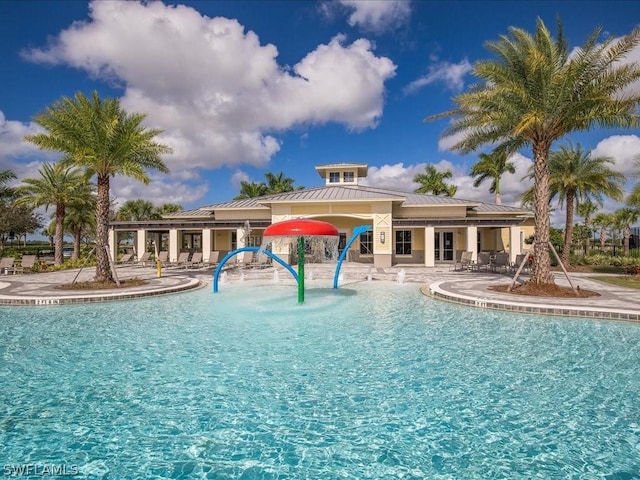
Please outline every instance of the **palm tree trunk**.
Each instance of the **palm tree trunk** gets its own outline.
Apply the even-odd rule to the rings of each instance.
[[[570,256],[572,241],[574,227],[573,218],[575,194],[571,189],[566,192],[566,217],[564,241],[563,250],[561,256],[561,261],[565,266],[570,264]]]
[[[550,235],[549,198],[548,199],[549,183],[548,155],[550,147],[545,142],[534,142],[533,148],[534,158],[534,201],[535,209],[534,216],[535,232],[534,255],[535,257],[532,281],[537,284],[553,284],[554,282],[550,267],[549,243]]]
[[[501,205],[501,195],[500,193],[496,191],[495,196],[495,204],[497,205]]]
[[[64,229],[64,225],[65,209],[64,205],[57,205],[55,214],[56,220],[55,246],[54,253],[54,261],[55,265],[61,265],[63,262],[63,251]]]
[[[110,192],[109,179],[109,175],[99,175],[97,181],[96,218],[96,257],[97,261],[96,268],[96,282],[114,282],[107,252],[105,247],[108,247],[108,234],[109,212],[110,201],[109,196]]]
[[[631,230],[629,226],[625,226],[625,227],[623,231],[624,239],[624,256],[629,258],[630,254],[630,240]]]
[[[77,260],[79,259],[80,251],[81,237],[81,233],[82,231],[81,226],[77,225],[75,226],[74,227],[74,248],[72,256],[72,260]]]
[[[585,255],[588,256],[590,255],[591,243],[591,237],[593,233],[591,230],[590,218],[589,220],[588,216],[586,219],[585,217],[585,226],[587,231],[589,235],[586,239],[585,244]]]

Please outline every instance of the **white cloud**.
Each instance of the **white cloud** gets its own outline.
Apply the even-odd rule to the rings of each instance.
[[[612,157],[615,161],[615,169],[631,179],[638,170],[635,159],[640,155],[640,138],[636,135],[614,135],[600,141],[591,152],[591,156],[605,156]]]
[[[386,31],[395,29],[403,25],[409,20],[411,13],[411,9],[410,2],[405,0],[340,0],[340,3],[352,11],[347,21],[350,26],[354,27],[358,27],[365,31],[380,34]]]
[[[110,183],[111,191],[110,197],[118,206],[129,200],[144,199],[158,206],[165,203],[173,203],[183,205],[183,206],[201,200],[206,194],[209,186],[205,184],[189,184],[182,182],[173,181],[165,176],[151,176],[151,182],[147,185],[127,177],[121,176],[117,176],[112,179]]]
[[[249,182],[250,178],[248,174],[241,170],[237,170],[231,175],[230,183],[234,190],[240,190],[242,181]]]
[[[93,2],[89,4],[91,21],[75,23],[57,36],[47,47],[23,52],[25,58],[38,63],[63,64],[84,70],[93,76],[123,85],[125,92],[121,100],[123,107],[129,112],[146,112],[146,125],[165,129],[160,139],[171,146],[174,153],[164,160],[173,172],[195,169],[246,164],[264,166],[281,147],[276,134],[298,125],[336,122],[350,130],[374,129],[383,113],[385,81],[394,76],[396,66],[388,58],[376,56],[369,41],[361,39],[348,44],[343,37],[338,37],[310,52],[290,69],[277,64],[278,50],[273,44],[262,45],[254,32],[248,31],[236,20],[219,17],[209,18],[187,6],[168,6],[158,2]]]
[[[425,86],[437,83],[444,84],[450,90],[457,92],[462,91],[464,87],[464,77],[472,70],[472,66],[466,58],[457,63],[441,62],[437,62],[429,66],[426,74],[408,84],[402,91],[406,94],[411,94],[416,92]]]

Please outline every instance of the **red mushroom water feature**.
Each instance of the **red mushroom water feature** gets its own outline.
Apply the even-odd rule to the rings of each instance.
[[[264,230],[263,237],[297,237],[298,245],[298,303],[304,303],[304,283],[305,237],[335,237],[339,236],[339,232],[335,226],[329,223],[311,219],[300,218],[283,221],[273,224]]]

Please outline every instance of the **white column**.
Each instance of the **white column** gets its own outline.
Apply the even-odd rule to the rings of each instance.
[[[170,262],[176,262],[178,258],[179,249],[178,234],[178,229],[169,229],[169,258]]]
[[[521,229],[519,225],[509,227],[509,243],[510,247],[509,252],[510,253],[509,257],[511,262],[515,262],[516,256],[522,253],[520,239]]]
[[[245,230],[242,228],[238,228],[236,231],[237,244],[237,248],[241,248],[247,246],[246,243],[246,239],[244,238],[245,234]]]
[[[211,229],[203,229],[202,233],[202,237],[203,261],[208,263],[211,250],[213,249],[212,240],[212,233]]]
[[[477,258],[477,234],[478,230],[477,226],[468,226],[466,233],[466,250],[472,252],[472,261],[476,262]]]
[[[435,267],[435,227],[425,227],[425,250],[424,254],[425,262],[425,267]]]
[[[136,253],[137,259],[140,259],[146,250],[146,230],[142,229],[141,230],[137,230]]]
[[[117,259],[117,252],[116,233],[114,229],[109,229],[108,236],[108,243],[109,251],[111,252],[111,256],[114,261],[118,260]]]

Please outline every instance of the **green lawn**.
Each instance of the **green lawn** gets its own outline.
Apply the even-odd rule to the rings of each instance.
[[[593,276],[589,277],[590,279],[618,286],[636,289],[640,289],[640,276],[636,275],[625,275],[623,276]]]

